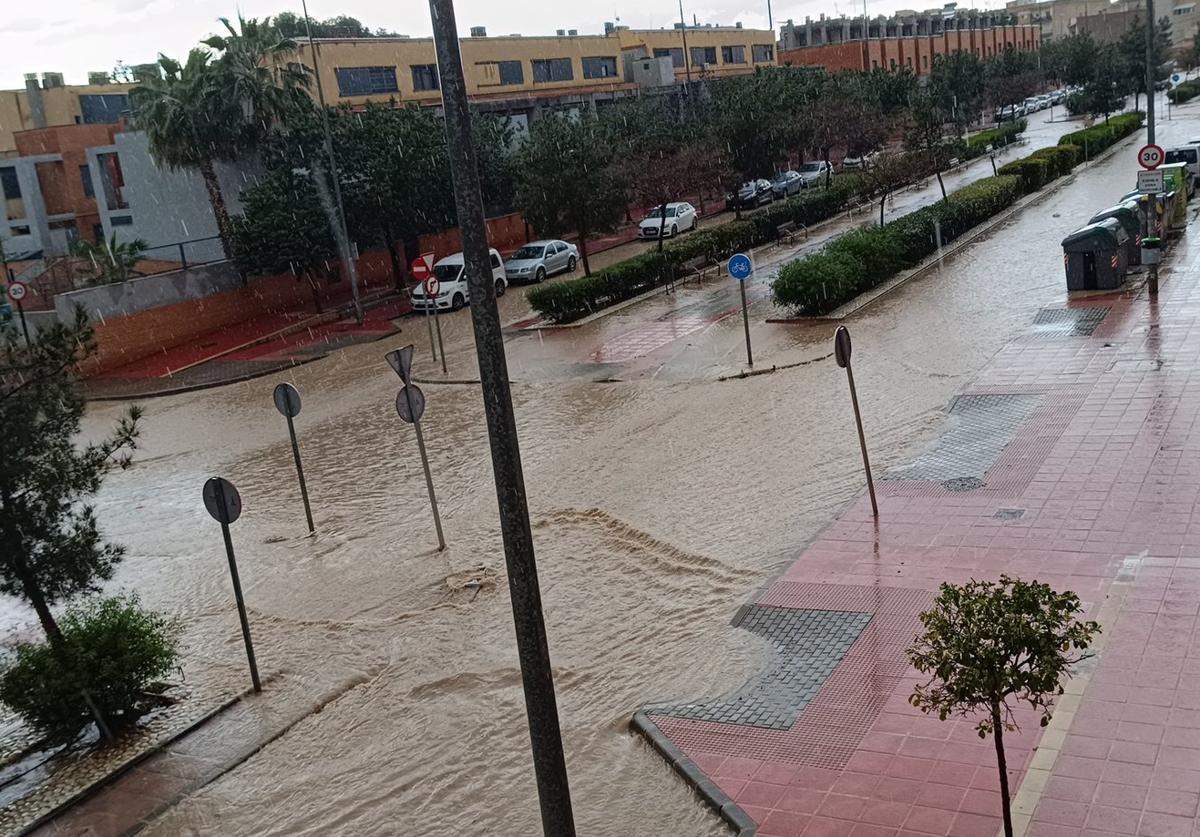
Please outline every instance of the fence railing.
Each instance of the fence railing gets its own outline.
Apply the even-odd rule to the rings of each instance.
[[[164,261],[178,263],[179,268],[171,267],[160,270],[138,271],[139,275],[153,275],[171,270],[212,263],[226,260],[220,245],[206,247],[201,250],[200,245],[210,242],[220,242],[220,236],[210,236],[146,248],[142,258],[151,261]]]

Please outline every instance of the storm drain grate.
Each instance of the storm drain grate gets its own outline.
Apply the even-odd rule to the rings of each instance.
[[[1025,510],[1017,508],[1001,508],[994,513],[993,518],[1000,520],[1016,520],[1023,517]]]
[[[1029,334],[1036,337],[1091,336],[1110,311],[1110,307],[1080,307],[1078,308],[1041,308],[1035,317]]]
[[[655,715],[666,715],[694,720],[728,723],[782,730],[791,728],[799,715],[816,695],[871,619],[869,613],[753,606],[748,608],[739,626],[768,639],[774,644],[777,656],[774,664],[760,677],[752,681],[730,698],[716,703],[656,707],[651,710]]]
[[[884,477],[888,480],[925,480],[941,482],[946,489],[954,491],[972,490],[983,486],[982,478],[1016,436],[1022,426],[1038,408],[1042,396],[1034,394],[969,394],[958,397],[951,406],[950,414],[956,422],[937,442],[933,448],[920,455],[910,463],[893,469]]]

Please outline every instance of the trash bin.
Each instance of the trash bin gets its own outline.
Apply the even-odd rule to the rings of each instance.
[[[1160,167],[1164,177],[1164,188],[1169,192],[1175,192],[1174,200],[1169,204],[1172,208],[1173,212],[1167,215],[1167,222],[1170,229],[1181,229],[1187,226],[1187,185],[1191,175],[1185,163],[1168,163]]]
[[[1127,267],[1126,260],[1126,242],[1128,237],[1122,224],[1115,218],[1108,218],[1075,231],[1062,240],[1068,291],[1093,290],[1109,290],[1119,288],[1124,281]]]
[[[1161,261],[1161,240],[1156,237],[1147,236],[1142,243],[1142,263],[1148,265],[1158,265]]]
[[[1134,209],[1135,204],[1131,203],[1122,204],[1111,207],[1098,213],[1090,219],[1089,224],[1094,224],[1109,218],[1114,218],[1120,222],[1127,236],[1124,246],[1127,265],[1141,265],[1141,248],[1142,236],[1141,231],[1140,212]]]

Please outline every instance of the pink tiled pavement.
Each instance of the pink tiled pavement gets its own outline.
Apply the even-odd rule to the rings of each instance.
[[[1001,349],[968,393],[1039,393],[1040,405],[988,471],[983,489],[956,493],[929,481],[882,481],[878,526],[864,497],[852,506],[756,601],[755,606],[867,611],[876,615],[789,730],[777,730],[672,717],[648,710],[651,720],[757,823],[761,837],[840,835],[940,835],[994,837],[1000,829],[998,779],[991,739],[979,740],[969,719],[939,721],[915,711],[906,701],[917,676],[904,662],[903,651],[915,631],[915,613],[931,599],[939,583],[1014,574],[1078,592],[1092,616],[1119,579],[1124,597],[1035,811],[1029,833],[1033,837],[1077,837],[1107,835],[1200,837],[1200,512],[1200,253],[1180,244],[1156,303],[1142,291],[1070,302],[1112,309],[1092,336],[1022,335]],[[1041,736],[1033,716],[1019,713],[1021,732],[1005,737],[1014,794]]]

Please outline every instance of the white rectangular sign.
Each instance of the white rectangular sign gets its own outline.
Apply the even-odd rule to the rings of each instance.
[[[1161,170],[1143,171],[1137,171],[1137,185],[1138,191],[1144,194],[1148,194],[1159,193],[1163,191],[1164,183],[1164,174]]]

